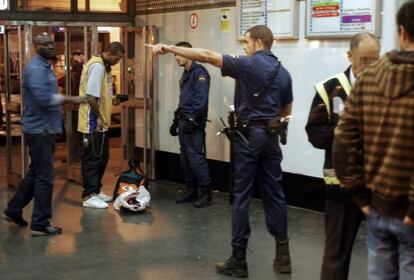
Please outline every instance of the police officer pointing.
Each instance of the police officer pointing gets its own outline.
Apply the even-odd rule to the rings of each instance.
[[[181,166],[185,174],[185,179],[188,189],[176,201],[176,203],[182,203],[196,201],[194,207],[199,208],[208,207],[211,203],[211,181],[207,161],[205,155],[205,130],[208,108],[208,98],[210,82],[210,76],[206,69],[201,65],[191,60],[177,54],[175,55],[177,63],[185,69],[180,80],[180,95],[178,107],[174,114],[173,124],[170,128],[170,134],[174,136],[178,135],[180,144],[180,158]],[[187,42],[179,42],[176,46],[192,48],[191,44]],[[200,192],[199,197],[198,188]]]
[[[246,56],[236,56],[224,55],[203,49],[193,49],[161,44],[157,44],[152,48],[155,54],[173,53],[195,61],[206,62],[220,68],[223,76],[230,76],[236,80],[235,99],[235,106],[237,122],[236,126],[241,133],[236,133],[233,142],[234,174],[234,197],[232,209],[232,240],[233,252],[230,258],[216,265],[217,273],[239,277],[247,277],[246,249],[250,234],[249,213],[249,203],[255,183],[259,186],[261,191],[264,205],[267,227],[271,235],[275,237],[276,247],[276,257],[274,261],[274,268],[281,273],[291,273],[291,268],[288,241],[286,207],[285,199],[281,184],[282,176],[281,165],[282,155],[278,140],[278,129],[280,125],[280,119],[289,115],[293,99],[290,75],[270,50],[273,43],[273,35],[270,29],[265,26],[258,25],[251,28],[245,33],[246,42],[245,48]]]

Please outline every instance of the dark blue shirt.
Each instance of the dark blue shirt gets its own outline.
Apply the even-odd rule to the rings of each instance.
[[[210,76],[208,72],[205,67],[197,63],[193,62],[189,70],[184,70],[180,82],[180,89],[179,108],[181,112],[185,114],[189,118],[195,119],[199,115],[207,116],[208,106],[208,98],[210,83]]]
[[[241,119],[252,120],[256,120],[269,119],[279,117],[281,109],[293,101],[292,86],[292,81],[289,73],[281,64],[275,78],[271,80],[272,71],[280,63],[277,58],[271,51],[265,50],[254,53],[252,56],[237,56],[223,55],[223,65],[221,70],[223,76],[230,76],[236,80],[235,95],[234,102],[237,117]],[[269,86],[259,95],[255,96],[268,82]]]
[[[23,111],[22,124],[23,132],[33,134],[40,134],[44,133],[51,134],[57,134],[62,132],[62,118],[60,105],[63,99],[58,92],[57,80],[55,75],[52,70],[51,65],[46,59],[36,54],[30,61],[25,68],[23,74]]]

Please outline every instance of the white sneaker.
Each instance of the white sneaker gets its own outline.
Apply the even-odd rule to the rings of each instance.
[[[112,201],[112,196],[106,195],[105,193],[101,192],[97,195],[102,201],[107,202],[108,202]]]
[[[101,209],[108,208],[108,204],[97,196],[95,195],[96,196],[92,196],[88,199],[83,201],[82,205],[84,206],[82,207],[94,208]]]

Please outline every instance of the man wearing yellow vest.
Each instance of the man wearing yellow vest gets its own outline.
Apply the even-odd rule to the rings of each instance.
[[[379,58],[380,44],[377,38],[369,33],[358,33],[351,38],[348,58],[351,64],[345,72],[336,75],[315,85],[316,93],[312,103],[306,127],[309,142],[316,148],[325,150],[325,158],[323,174],[326,186],[325,227],[325,246],[320,280],[347,280],[353,244],[363,215],[359,208],[352,201],[349,195],[340,187],[333,168],[331,157],[334,133],[340,114],[344,108],[345,100],[350,93],[355,80],[365,67]]]
[[[102,183],[101,182],[105,169],[109,159],[109,151],[108,130],[110,125],[112,109],[113,87],[111,71],[111,67],[119,62],[124,55],[125,50],[122,44],[118,42],[111,42],[101,56],[93,56],[84,67],[82,72],[79,93],[80,96],[86,96],[89,104],[82,104],[79,109],[78,131],[83,134],[83,141],[84,147],[82,159],[83,191],[82,195],[84,207],[95,208],[108,208],[107,202],[111,201],[112,197],[101,192]]]

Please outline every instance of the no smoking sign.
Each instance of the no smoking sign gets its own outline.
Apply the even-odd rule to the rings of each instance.
[[[196,13],[192,13],[189,18],[189,25],[192,29],[196,29],[198,27],[199,23],[199,19],[197,14]]]

